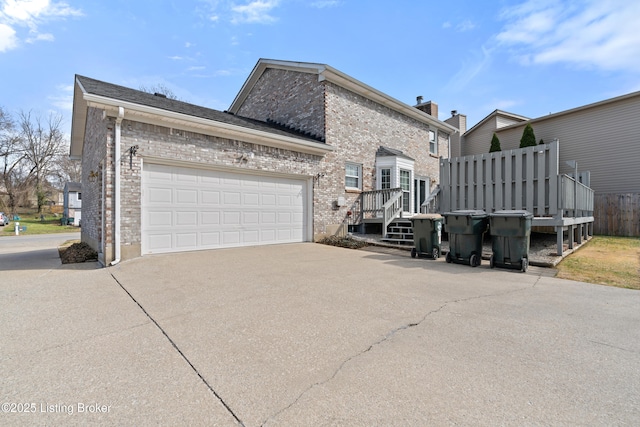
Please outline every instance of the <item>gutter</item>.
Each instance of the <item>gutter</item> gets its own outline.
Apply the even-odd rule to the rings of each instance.
[[[115,125],[115,151],[114,155],[115,161],[115,186],[114,184],[115,200],[114,229],[115,259],[110,264],[112,267],[120,262],[121,255],[121,251],[120,247],[121,243],[121,178],[121,146],[121,126],[124,116],[124,108],[119,105]]]

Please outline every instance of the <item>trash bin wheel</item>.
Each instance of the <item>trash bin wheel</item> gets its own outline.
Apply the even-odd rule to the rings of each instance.
[[[489,264],[492,269],[495,267],[494,259],[494,255],[492,254],[490,258],[490,264]]]
[[[411,252],[411,256],[412,258],[416,258],[417,256],[417,252],[416,248],[412,248]]]
[[[448,263],[452,263],[452,257],[450,252],[448,252],[445,258],[446,262]]]
[[[438,259],[440,255],[439,250],[437,247],[434,247],[432,250],[432,258],[434,259]]]
[[[527,258],[523,258],[521,262],[521,270],[522,272],[526,272],[528,268],[528,260]]]
[[[476,267],[480,265],[480,262],[478,257],[476,254],[472,254],[470,257],[470,264],[472,267]]]

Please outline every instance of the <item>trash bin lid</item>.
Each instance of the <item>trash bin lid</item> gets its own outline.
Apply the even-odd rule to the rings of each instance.
[[[458,210],[454,211],[448,212],[443,215],[448,216],[457,216],[478,217],[486,217],[487,215],[485,211],[481,210]]]
[[[525,210],[500,210],[494,212],[489,215],[492,217],[516,217],[533,218],[533,214]]]
[[[415,215],[410,218],[411,220],[418,219],[424,219],[435,220],[442,219],[442,216],[439,214],[429,213],[431,214],[417,214]]]

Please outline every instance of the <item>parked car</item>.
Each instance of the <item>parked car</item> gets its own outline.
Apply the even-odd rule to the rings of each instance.
[[[4,226],[9,224],[10,220],[8,215],[2,212],[0,212],[0,226]]]

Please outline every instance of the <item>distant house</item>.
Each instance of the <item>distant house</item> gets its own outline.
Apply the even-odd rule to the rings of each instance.
[[[459,149],[455,148],[462,156],[488,153],[494,131],[500,140],[502,151],[518,148],[525,124],[531,124],[537,140],[547,143],[555,140],[559,141],[559,166],[562,173],[573,174],[574,168],[566,162],[577,161],[578,173],[590,171],[590,187],[595,191],[594,222],[594,233],[627,236],[640,236],[640,144],[638,140],[640,133],[640,91],[556,113],[532,119],[499,110],[494,111],[462,135]]]
[[[389,218],[419,213],[420,206],[439,177],[439,158],[448,156],[451,137],[458,129],[417,108],[405,104],[327,65],[260,59],[226,113],[76,75],[70,153],[72,158],[82,159],[83,214],[82,239],[96,249],[104,265],[147,254],[279,243],[314,241],[329,234],[343,233],[349,228],[375,224],[386,228]],[[366,219],[363,206],[365,195],[369,201]],[[393,209],[382,209],[385,202]]]
[[[82,209],[82,196],[81,189],[82,187],[80,183],[72,182],[66,182],[63,192],[63,218],[73,218],[73,224],[77,226],[80,225]]]

